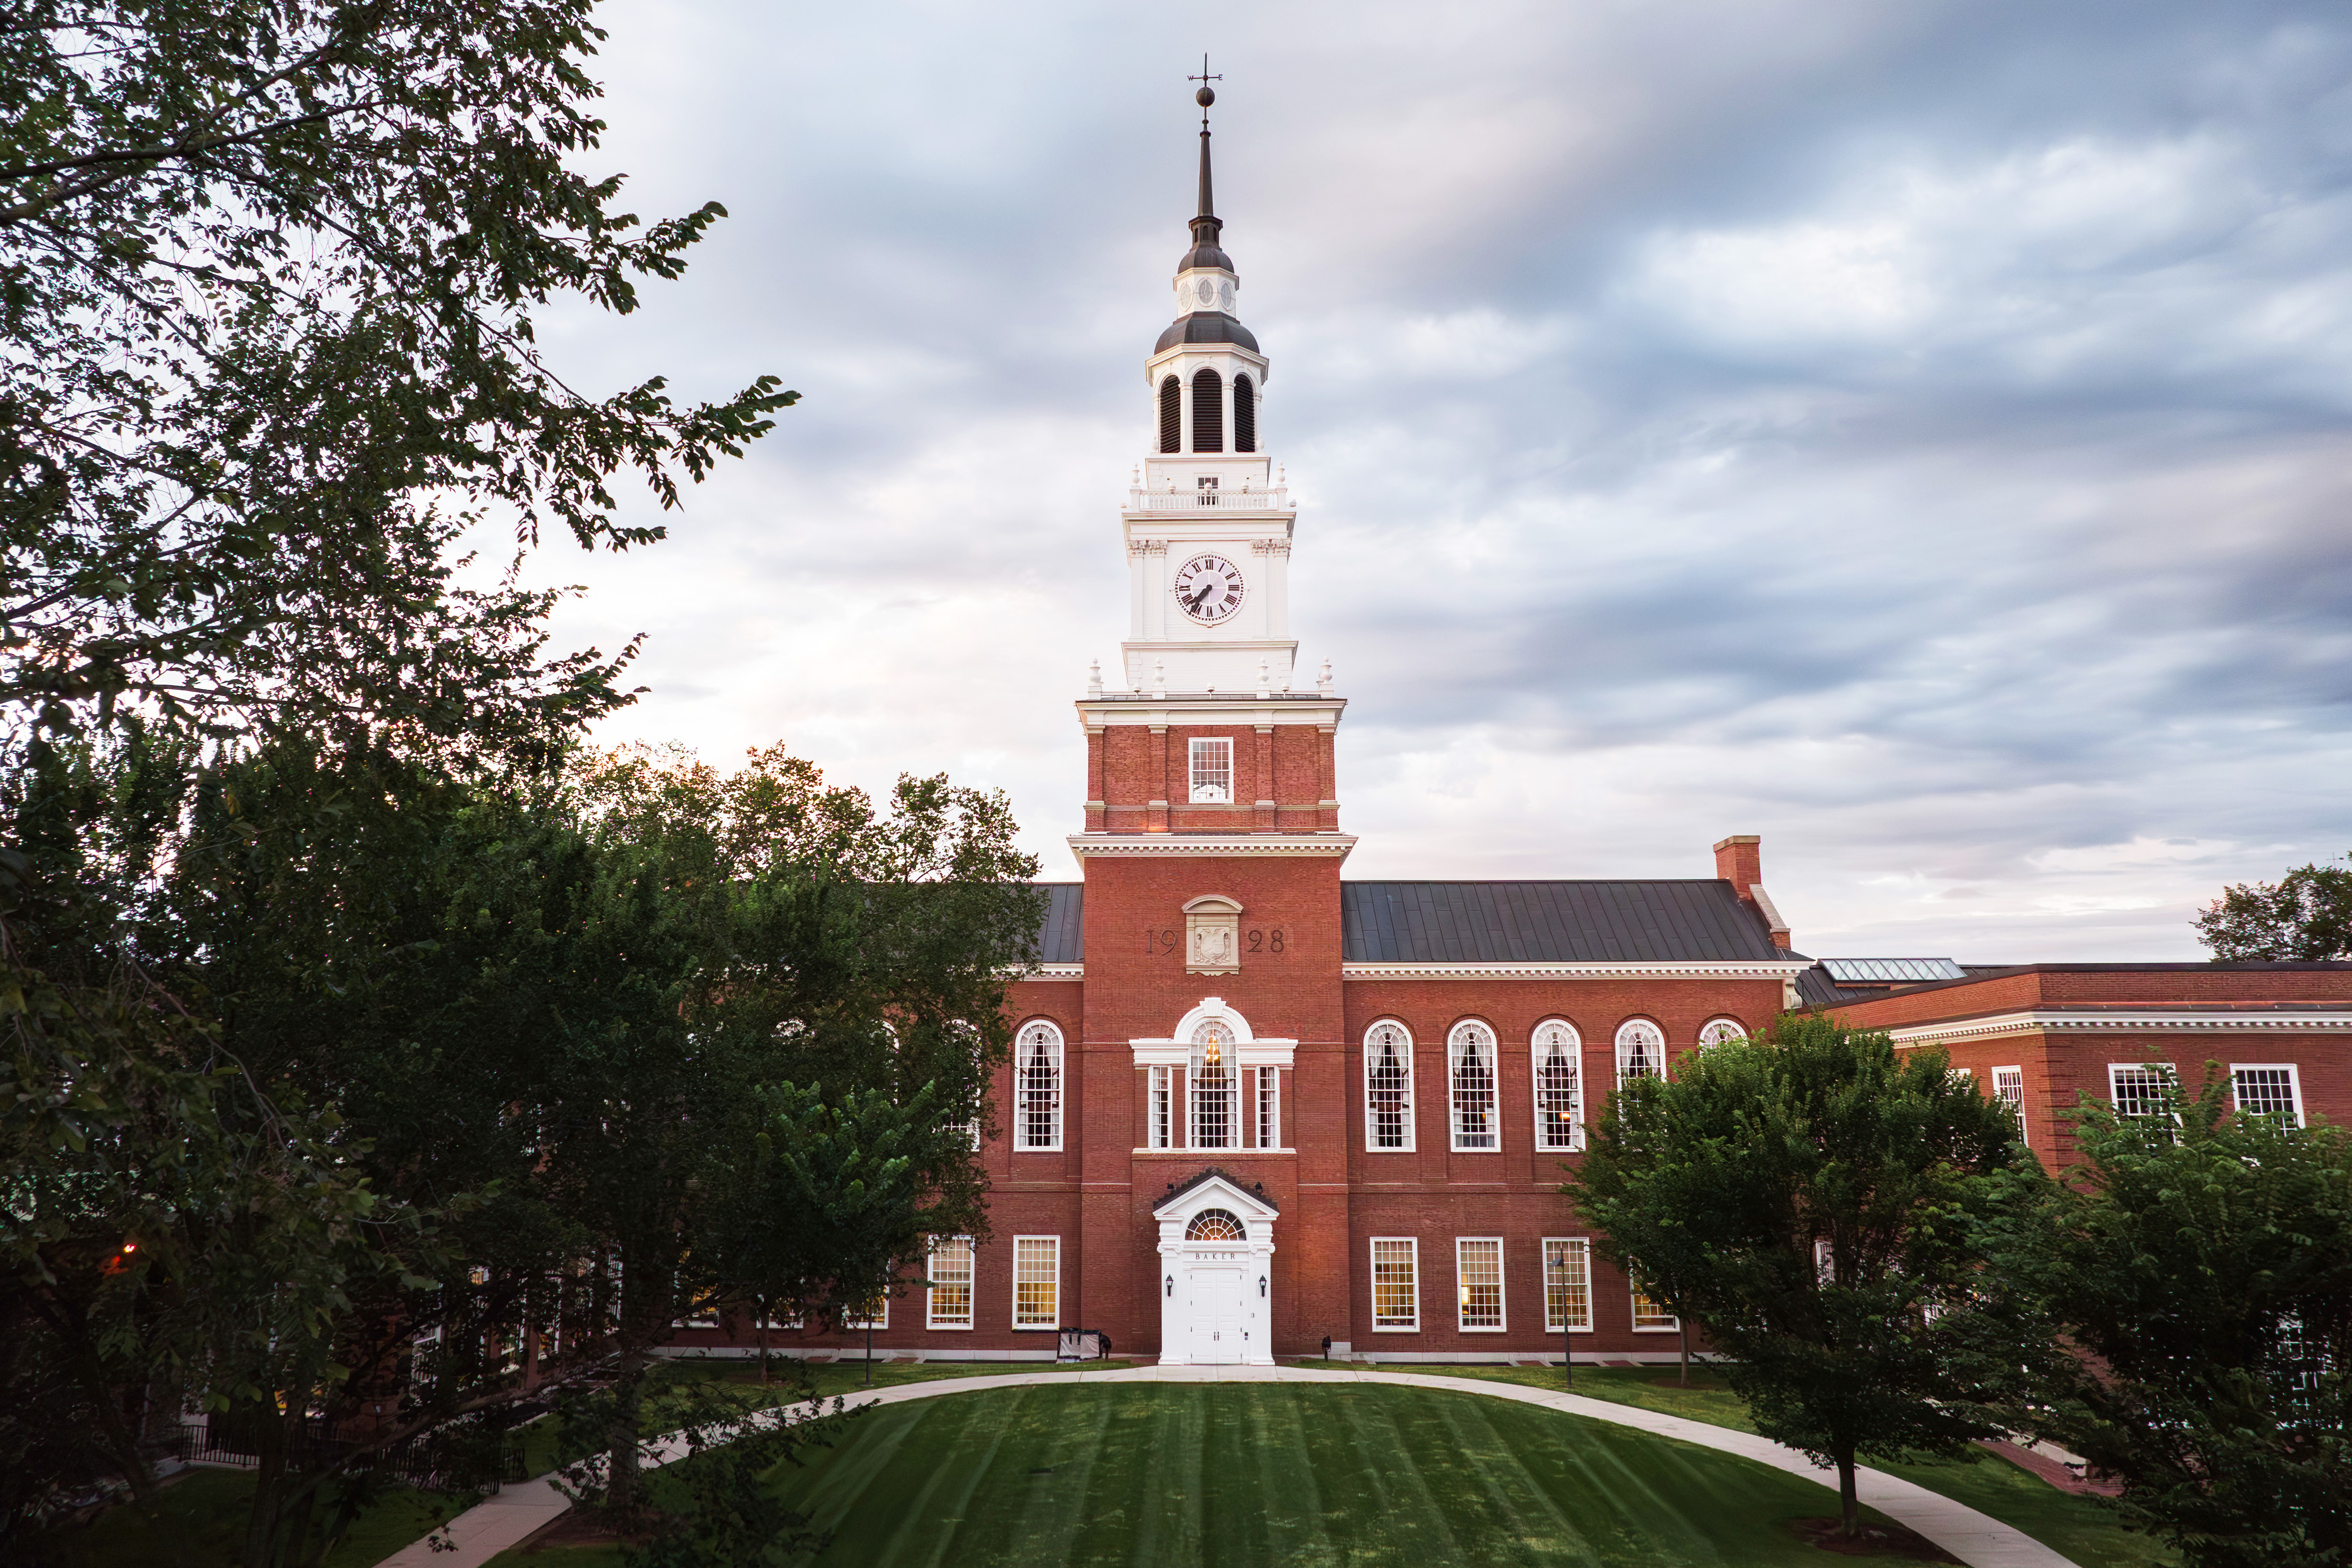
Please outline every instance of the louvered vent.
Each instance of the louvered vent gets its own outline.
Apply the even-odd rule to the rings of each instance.
[[[1254,452],[1256,448],[1254,387],[1251,379],[1245,374],[1238,374],[1234,384],[1234,451],[1245,453]]]
[[[1213,370],[1202,369],[1192,377],[1192,402],[1193,453],[1223,452],[1223,386],[1221,379]]]
[[[1172,375],[1163,380],[1159,392],[1159,420],[1160,451],[1163,453],[1177,453],[1181,451],[1181,391],[1180,381]]]

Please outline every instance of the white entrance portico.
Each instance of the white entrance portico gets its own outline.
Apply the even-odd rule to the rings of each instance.
[[[1240,1185],[1219,1168],[1211,1167],[1180,1186],[1152,1211],[1160,1229],[1162,1333],[1160,1365],[1273,1364],[1270,1323],[1272,1226],[1278,1211],[1259,1194]]]

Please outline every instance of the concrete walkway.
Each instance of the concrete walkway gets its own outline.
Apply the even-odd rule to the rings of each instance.
[[[1834,1489],[1835,1475],[1798,1452],[1751,1434],[1618,1404],[1507,1383],[1371,1370],[1324,1370],[1280,1367],[1150,1367],[1089,1372],[1027,1373],[943,1379],[847,1395],[852,1409],[995,1389],[1072,1383],[1181,1383],[1290,1382],[1385,1384],[1513,1400],[1653,1433],[1759,1462]],[[1973,1568],[2075,1568],[2070,1561],[2015,1528],[1908,1481],[1865,1468],[1857,1469],[1859,1500],[1937,1544]],[[568,1505],[544,1479],[509,1487],[451,1521],[446,1532],[457,1551],[435,1552],[421,1540],[385,1560],[381,1568],[478,1568],[551,1521]],[[684,1456],[684,1444],[664,1445],[657,1463]]]

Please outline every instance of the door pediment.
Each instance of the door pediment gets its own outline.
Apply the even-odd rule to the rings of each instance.
[[[1188,1222],[1196,1213],[1208,1208],[1229,1209],[1246,1221],[1270,1223],[1279,1216],[1279,1209],[1255,1189],[1244,1187],[1222,1169],[1212,1165],[1179,1185],[1152,1208],[1153,1217],[1162,1222]]]

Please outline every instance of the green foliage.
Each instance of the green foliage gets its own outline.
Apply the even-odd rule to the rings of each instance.
[[[1948,1454],[1998,1429],[1969,1405],[1987,1363],[1986,1325],[1972,1300],[1979,1284],[1973,1234],[1998,1193],[1990,1177],[2021,1158],[2008,1110],[1952,1075],[1940,1050],[1895,1051],[1885,1034],[1857,1034],[1821,1016],[1784,1016],[1767,1038],[1726,1043],[1681,1058],[1671,1079],[1633,1079],[1611,1099],[1584,1162],[1563,1189],[1605,1237],[1600,1248],[1707,1333],[1761,1433],[1839,1467],[1850,1530],[1857,1517],[1852,1473],[1857,1452],[1893,1457]]]
[[[2312,864],[2292,869],[2278,883],[2232,884],[2195,921],[2200,938],[2215,960],[2226,962],[2319,962],[2352,958],[2352,867]]]
[[[2083,1159],[1996,1231],[1993,1258],[2032,1328],[2088,1354],[2049,1359],[2021,1392],[2019,1420],[2123,1479],[2126,1520],[2173,1542],[2195,1568],[2283,1568],[2352,1562],[2352,1152],[2342,1129],[2228,1113],[2227,1078],[2212,1068],[2195,1100],[2173,1098],[2167,1114],[2126,1119],[2086,1100],[2074,1136]]]

